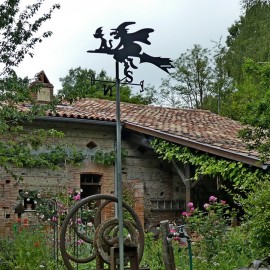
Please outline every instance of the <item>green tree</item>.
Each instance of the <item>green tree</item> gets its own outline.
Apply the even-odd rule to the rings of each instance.
[[[251,74],[248,75],[245,62],[249,59],[261,64],[269,62],[270,54],[269,30],[270,23],[269,19],[270,15],[270,8],[269,1],[257,0],[242,0],[243,14],[228,30],[229,34],[226,41],[227,47],[220,50],[221,54],[218,58],[214,57],[216,62],[214,75],[222,74],[227,77],[226,81],[229,85],[225,83],[224,91],[220,91],[221,95],[216,95],[220,98],[219,107],[220,114],[236,120],[242,120],[244,115],[249,115],[249,110],[247,105],[257,101],[262,98],[261,92],[256,84],[253,80]],[[205,99],[205,107],[215,112],[217,97],[212,94]],[[215,87],[223,84],[222,75],[220,80],[215,80],[219,85],[214,85],[213,92],[220,88]]]
[[[228,75],[227,71],[226,66],[225,56],[227,52],[227,48],[223,46],[220,39],[218,42],[215,42],[215,46],[211,51],[212,53],[213,69],[211,90],[208,95],[204,98],[203,103],[203,108],[211,111],[218,114],[226,115],[230,114],[230,110],[228,110],[228,102],[230,105],[230,100],[228,99],[230,95],[234,90],[232,80]]]
[[[178,96],[180,104],[184,107],[195,108],[203,108],[203,102],[204,98],[208,95],[211,88],[213,74],[212,73],[210,54],[210,50],[203,48],[199,45],[195,44],[192,49],[188,49],[186,52],[181,54],[179,58],[174,61],[174,65],[176,70],[171,75],[175,82],[173,89],[178,92]],[[164,86],[167,87],[164,83],[160,89],[164,90]]]
[[[42,42],[42,39],[52,35],[52,31],[47,31],[40,35],[38,32],[44,22],[50,19],[53,11],[61,7],[57,4],[53,5],[49,11],[38,18],[37,14],[44,0],[39,0],[35,3],[27,6],[24,10],[20,10],[20,0],[7,0],[2,4],[0,6],[0,38],[1,36],[0,45],[0,62],[5,65],[0,73],[3,77],[4,74],[12,72],[12,68],[20,63],[24,59],[25,55],[29,55],[33,58],[33,49],[36,44]]]
[[[115,100],[116,96],[115,87],[104,96],[104,86],[107,90],[108,83],[99,81],[114,81],[114,79],[109,77],[103,69],[98,75],[94,70],[79,67],[74,69],[70,69],[68,73],[65,77],[59,79],[62,84],[62,89],[58,92],[60,96],[71,102],[79,98],[85,98],[87,97],[104,99]],[[132,89],[127,85],[120,85],[120,95],[121,101],[126,102],[132,103],[147,104],[151,102],[151,98],[147,96],[144,97],[140,94],[132,95]],[[93,79],[90,78],[95,78],[95,83],[93,83]]]
[[[265,62],[270,61],[270,19],[269,21],[270,13],[270,5],[269,1],[257,0],[242,0],[242,3],[244,10],[243,16],[228,29],[229,35],[226,42],[228,47],[228,51],[226,55],[227,67],[229,74],[235,81],[237,85],[243,82],[243,65],[246,57],[258,62]]]
[[[269,107],[270,99],[270,63],[257,63],[250,59],[245,62],[244,70],[245,72],[245,81],[247,81],[250,86],[252,90],[249,94],[249,101],[245,104],[244,113],[241,119],[243,123],[249,125],[241,132],[241,136],[245,141],[249,149],[259,151],[261,157],[264,161],[268,161],[270,157],[270,111]]]
[[[62,159],[78,159],[82,158],[73,151],[71,155],[63,153],[64,147],[59,146],[50,146],[51,152],[45,151],[39,152],[40,147],[45,144],[47,140],[56,137],[60,137],[64,134],[55,130],[31,129],[27,128],[26,124],[30,122],[38,116],[44,115],[45,111],[54,109],[57,99],[50,104],[44,105],[38,104],[33,98],[33,94],[39,91],[40,85],[29,89],[29,79],[18,77],[13,68],[19,65],[26,55],[33,57],[33,48],[45,38],[51,36],[52,32],[48,31],[40,35],[40,28],[46,21],[50,19],[54,10],[61,7],[57,4],[52,6],[47,13],[40,15],[39,13],[44,0],[38,0],[34,3],[26,6],[24,10],[20,8],[20,0],[6,0],[0,7],[0,61],[1,65],[0,78],[0,166],[16,178],[19,178],[14,173],[11,166],[13,164],[18,167],[26,166],[30,167],[35,166],[55,166],[59,161],[59,151],[61,154]],[[30,106],[24,106],[23,104],[32,105]]]
[[[171,73],[170,77],[162,80],[161,86],[157,89],[153,88],[154,87],[148,89],[151,93],[156,95],[152,100],[155,104],[176,107],[182,107],[204,109],[210,109],[216,112],[219,111],[220,98],[228,85],[229,85],[229,81],[227,75],[224,70],[223,60],[224,50],[218,42],[214,52],[208,49],[203,48],[199,45],[195,44],[192,49],[188,49],[186,52],[181,54],[174,62],[175,71]]]

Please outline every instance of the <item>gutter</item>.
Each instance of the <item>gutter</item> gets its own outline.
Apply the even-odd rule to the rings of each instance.
[[[211,146],[207,144],[197,142],[193,140],[186,138],[175,136],[162,131],[158,131],[154,129],[142,127],[138,125],[129,123],[125,123],[124,126],[127,129],[142,133],[178,144],[182,145],[218,156],[241,162],[250,165],[260,168],[264,169],[264,170],[268,168],[268,164],[262,164],[258,158],[247,156],[240,153],[237,153],[230,150],[226,150],[215,146]]]
[[[35,120],[43,121],[48,122],[54,122],[71,123],[90,124],[99,125],[112,126],[116,126],[116,122],[110,121],[94,120],[79,118],[58,117],[54,116],[43,116],[41,117],[36,117]],[[120,124],[123,126],[123,123]]]

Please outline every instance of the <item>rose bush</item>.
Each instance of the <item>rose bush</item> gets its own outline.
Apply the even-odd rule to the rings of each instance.
[[[210,261],[212,257],[216,254],[217,250],[217,245],[219,245],[223,237],[225,237],[226,231],[230,221],[230,211],[228,210],[228,206],[225,201],[221,200],[218,203],[218,199],[214,196],[210,196],[209,201],[203,205],[204,209],[195,208],[193,202],[190,202],[187,204],[189,211],[183,212],[182,215],[186,224],[187,229],[191,235],[198,237],[199,236],[200,241],[198,241],[197,245],[200,249],[201,255],[205,256],[206,260]]]

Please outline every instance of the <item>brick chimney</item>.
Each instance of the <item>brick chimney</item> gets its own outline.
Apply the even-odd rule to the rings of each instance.
[[[30,88],[31,87],[38,85],[41,86],[37,93],[34,94],[34,98],[36,98],[36,100],[42,103],[47,103],[53,100],[53,90],[54,86],[51,84],[43,70],[35,75],[35,81],[30,84]]]

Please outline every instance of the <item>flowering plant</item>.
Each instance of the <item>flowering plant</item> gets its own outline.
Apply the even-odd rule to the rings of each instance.
[[[23,190],[19,192],[19,194],[20,198],[29,200],[32,199],[37,199],[41,198],[41,193],[37,190]]]
[[[220,200],[218,203],[218,199],[214,196],[210,196],[208,202],[203,205],[203,210],[194,207],[194,203],[190,202],[187,204],[189,210],[182,213],[184,219],[187,227],[191,234],[194,234],[200,237],[200,240],[198,244],[203,250],[208,261],[214,256],[217,249],[217,245],[222,241],[222,239],[225,235],[226,229],[228,225],[228,221],[230,218],[230,214],[228,210],[228,206],[224,200]]]
[[[77,202],[81,200],[81,195],[82,189],[69,189],[57,194],[54,199],[46,198],[41,199],[36,207],[36,213],[39,218],[44,221],[55,224],[53,225],[60,224],[64,220],[70,208],[74,206]],[[95,207],[86,206],[80,209],[80,217],[78,217],[77,224],[81,224],[84,222],[89,222],[90,217],[93,216],[93,211],[95,211]]]
[[[66,192],[62,192],[52,197],[56,197],[54,199],[48,198],[44,198],[40,199],[38,204],[36,208],[36,213],[37,215],[41,220],[56,223],[61,222],[65,217],[68,211],[76,202],[80,201],[81,197],[81,194],[82,190],[74,189],[70,189]]]

